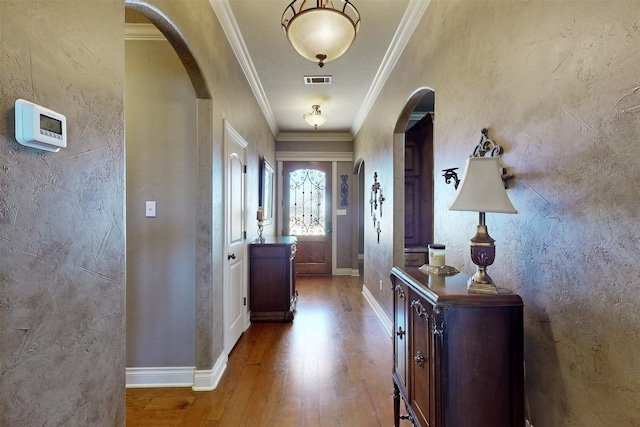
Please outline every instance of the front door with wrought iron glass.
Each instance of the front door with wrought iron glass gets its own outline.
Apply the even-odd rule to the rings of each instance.
[[[328,162],[284,162],[283,167],[284,188],[283,207],[283,235],[290,235],[297,236],[298,241],[296,259],[296,272],[300,275],[332,275],[331,232],[331,176],[332,164]]]

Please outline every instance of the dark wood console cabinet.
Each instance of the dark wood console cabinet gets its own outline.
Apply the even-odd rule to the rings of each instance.
[[[297,292],[295,288],[295,260],[297,239],[291,236],[282,237],[267,237],[263,243],[253,242],[249,245],[249,297],[251,313],[250,318],[251,322],[292,322],[297,301]]]
[[[518,295],[510,293],[495,295],[471,294],[467,292],[467,276],[461,273],[451,276],[428,275],[416,268],[402,268],[394,267],[391,272],[391,280],[394,297],[394,365],[392,374],[394,385],[394,412],[395,426],[399,427],[401,418],[407,418],[419,427],[522,427],[524,423],[523,312],[522,300]],[[407,415],[400,415],[400,398],[405,402]]]

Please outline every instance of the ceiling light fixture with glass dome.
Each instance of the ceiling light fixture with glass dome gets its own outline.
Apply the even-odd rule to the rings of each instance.
[[[348,0],[294,0],[287,7],[283,13],[281,20],[282,27],[288,39],[296,51],[305,58],[314,62],[318,61],[318,65],[322,68],[325,63],[332,61],[343,55],[353,42],[360,26],[360,14],[352,3]]]
[[[303,116],[304,120],[311,126],[313,126],[315,130],[320,126],[325,123],[326,117],[321,115],[320,105],[313,105],[311,112]]]

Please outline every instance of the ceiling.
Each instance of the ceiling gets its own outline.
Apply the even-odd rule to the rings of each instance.
[[[353,44],[342,57],[327,63],[323,68],[299,55],[288,42],[280,23],[281,15],[291,0],[209,0],[220,21],[274,134],[279,137],[290,133],[343,133],[356,134],[398,58],[429,3],[427,0],[351,0],[361,15],[360,29]],[[314,131],[303,119],[303,115],[311,111],[313,104],[318,104],[327,122]],[[305,85],[304,76],[332,76],[333,84]]]

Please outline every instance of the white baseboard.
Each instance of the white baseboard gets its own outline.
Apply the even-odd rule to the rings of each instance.
[[[388,317],[380,305],[370,292],[367,287],[363,284],[363,288],[362,292],[365,298],[376,314],[381,323],[383,328],[391,338],[393,335],[393,324],[392,320]]]
[[[147,388],[170,387],[191,387],[193,384],[195,367],[137,367],[133,368],[126,368],[126,388]]]
[[[210,391],[215,389],[219,381],[227,366],[227,356],[222,354],[219,358],[214,366],[211,370],[198,370],[194,367],[146,367],[126,368],[126,388],[149,388],[172,387],[190,387],[195,391]]]
[[[346,276],[344,275],[350,276],[352,273],[352,269],[350,268],[336,268],[334,274],[334,275],[339,276]]]
[[[216,388],[227,366],[228,356],[224,352],[220,356],[211,370],[195,370],[193,377],[193,382],[192,391],[210,391]]]
[[[347,268],[336,268],[334,273],[333,274],[333,275],[338,276],[349,276],[358,277],[360,274],[359,269]]]

